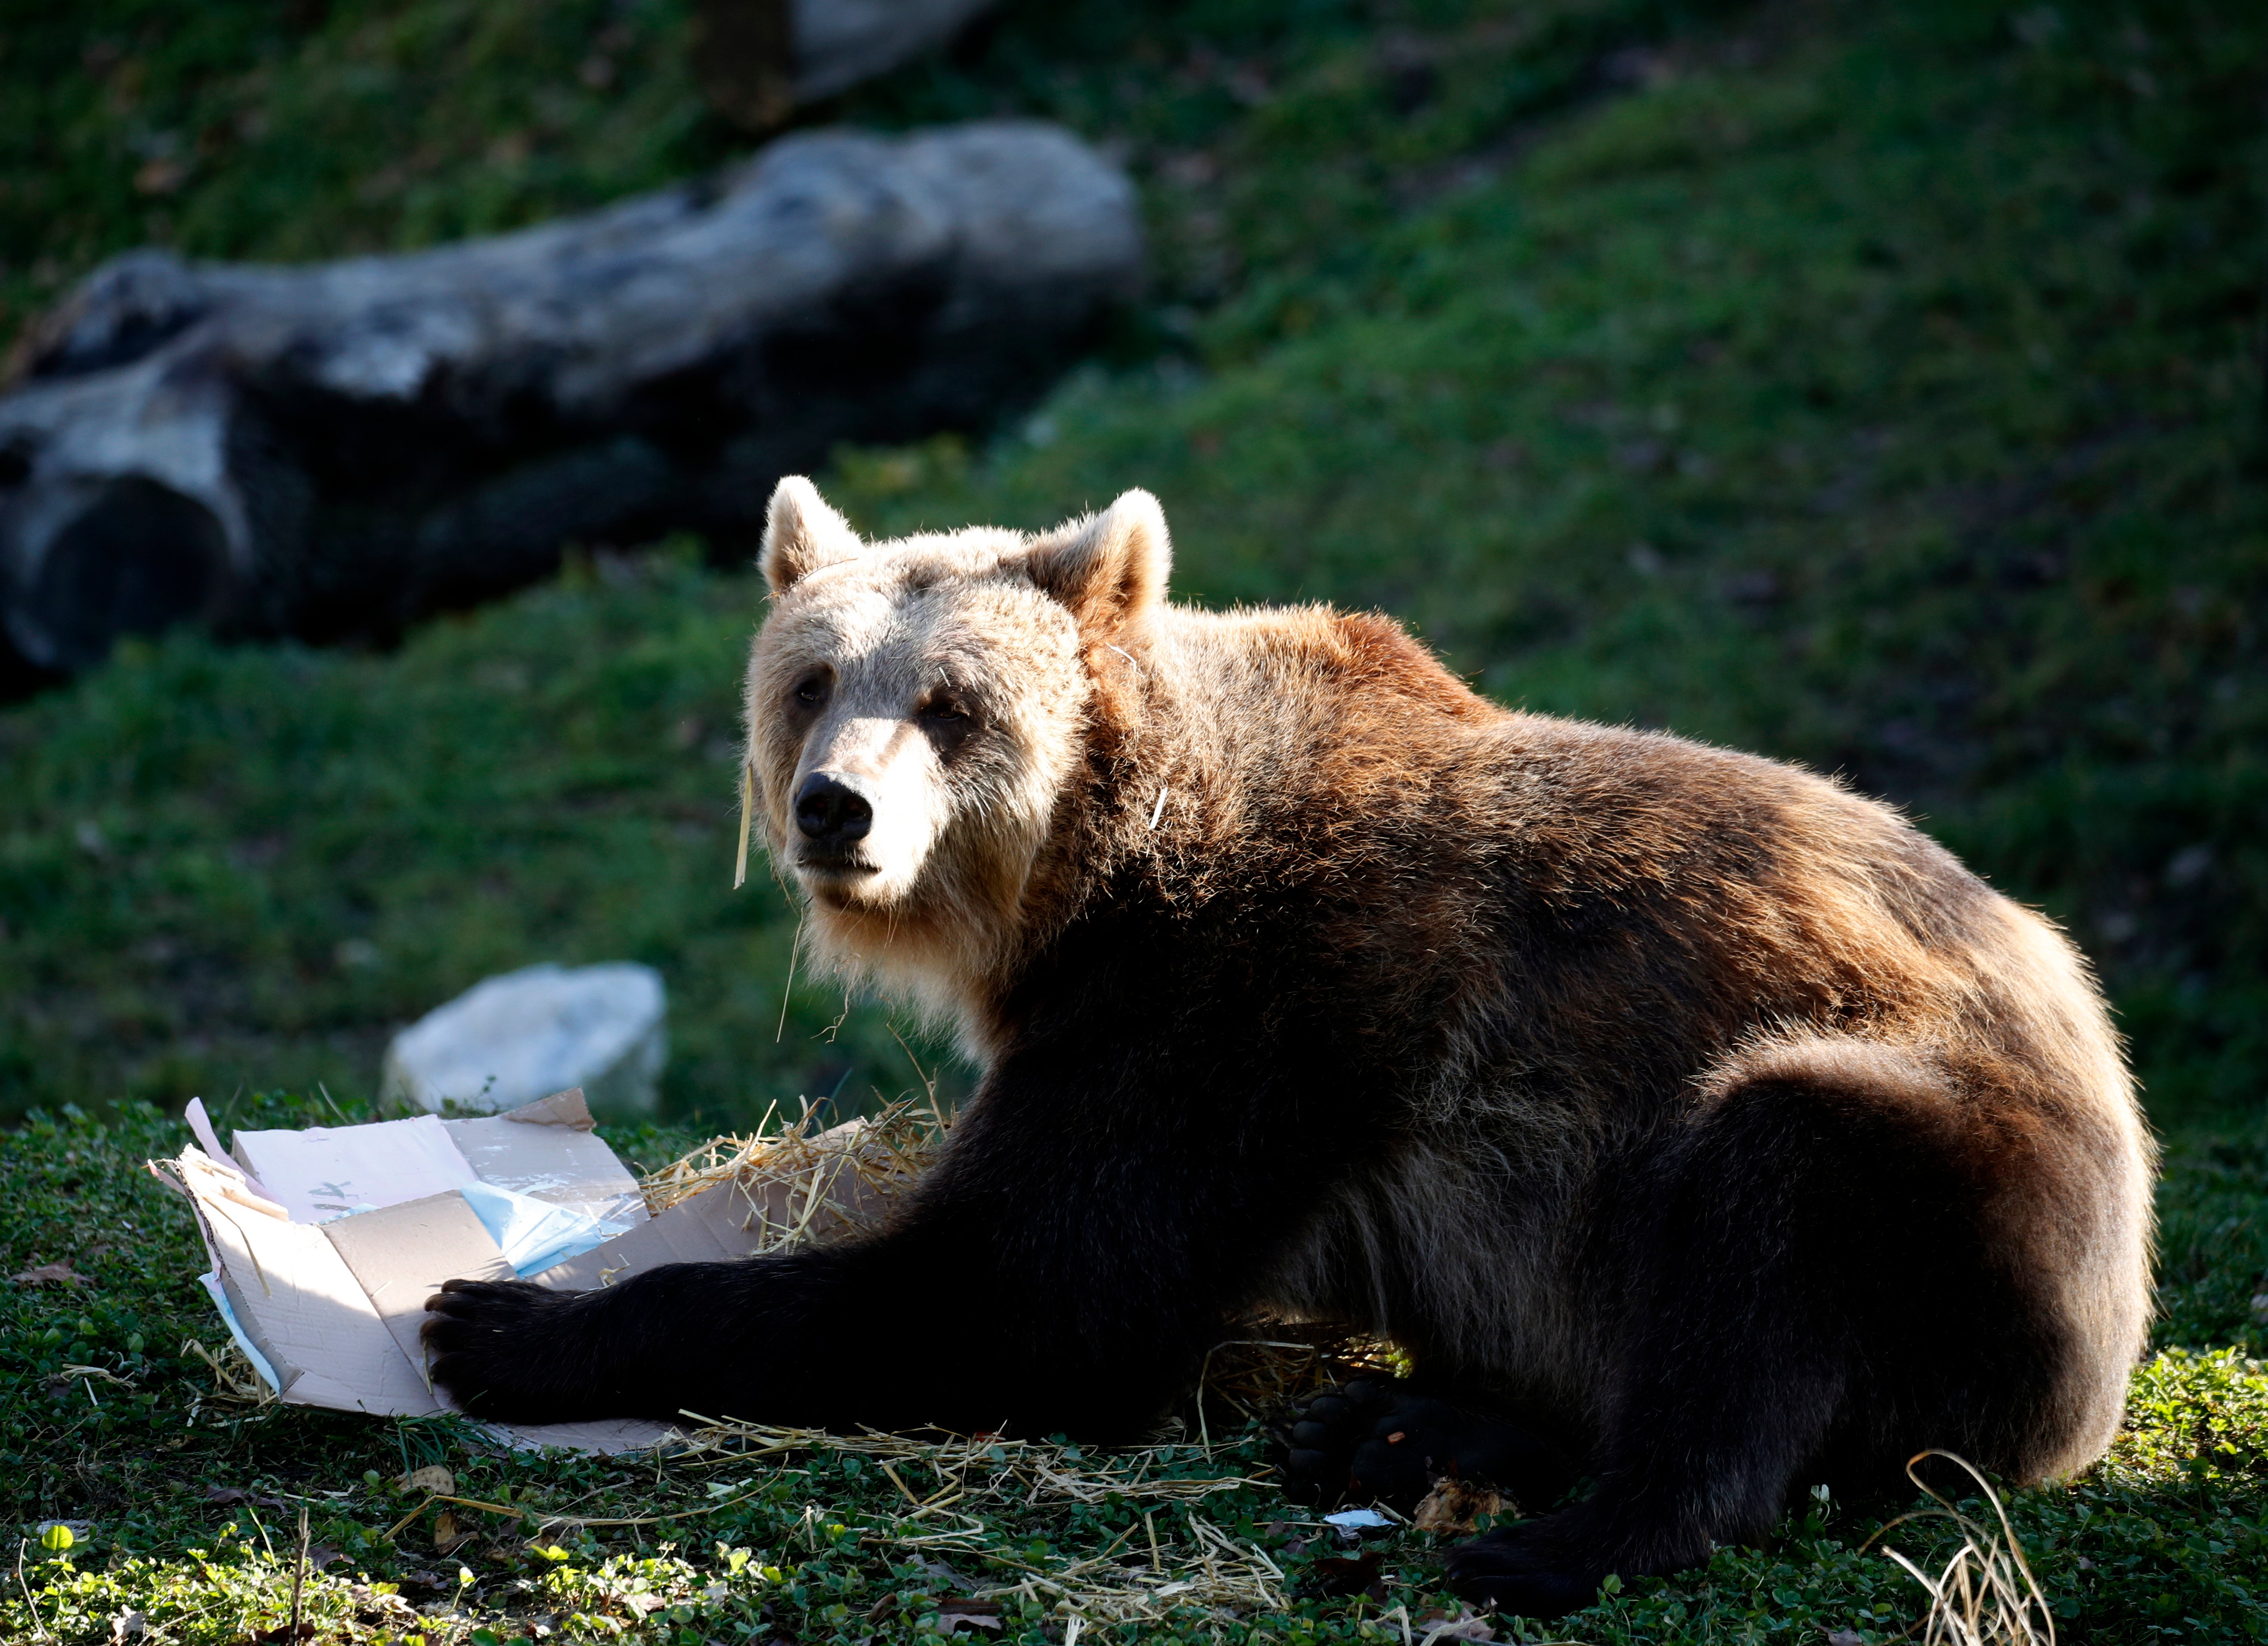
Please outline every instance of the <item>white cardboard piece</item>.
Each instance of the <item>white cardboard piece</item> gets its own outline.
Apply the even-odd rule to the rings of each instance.
[[[231,1154],[298,1223],[315,1223],[454,1190],[479,1177],[438,1118],[430,1114],[360,1126],[236,1131]]]
[[[798,1188],[729,1183],[698,1192],[649,1219],[637,1182],[595,1133],[579,1088],[501,1115],[446,1122],[431,1116],[360,1126],[236,1134],[236,1159],[222,1154],[202,1105],[192,1099],[188,1120],[202,1144],[151,1168],[189,1196],[213,1266],[208,1282],[232,1327],[285,1402],[387,1415],[420,1415],[448,1409],[426,1377],[420,1333],[426,1299],[448,1278],[512,1279],[513,1270],[457,1186],[481,1180],[586,1211],[628,1231],[534,1277],[539,1285],[585,1290],[667,1262],[739,1259],[756,1250],[770,1231],[794,1224],[804,1194],[830,1199],[850,1215],[814,1219],[812,1231],[824,1236],[879,1215],[883,1197],[856,1175],[823,1165]],[[666,1424],[636,1419],[555,1425],[487,1425],[511,1444],[613,1453],[653,1448],[675,1432]],[[336,1207],[350,1194],[375,1209],[343,1215]],[[854,1121],[828,1135],[847,1140],[862,1124]]]

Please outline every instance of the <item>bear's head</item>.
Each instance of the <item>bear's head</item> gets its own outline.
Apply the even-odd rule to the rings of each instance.
[[[761,559],[773,606],[753,646],[745,684],[748,768],[772,860],[806,895],[816,954],[840,972],[864,975],[966,1021],[969,987],[998,967],[1068,785],[1083,761],[1099,659],[1133,659],[1162,605],[1171,552],[1161,511],[1148,492],[1127,491],[1105,511],[1037,536],[985,527],[866,544],[803,477],[785,478],[771,496]]]

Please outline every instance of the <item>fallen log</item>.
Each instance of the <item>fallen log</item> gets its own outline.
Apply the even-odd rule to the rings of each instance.
[[[423,611],[487,599],[549,573],[568,541],[627,541],[688,527],[732,549],[751,541],[775,478],[822,462],[837,442],[891,442],[981,425],[1035,394],[1138,283],[1142,247],[1134,191],[1122,172],[1058,128],[990,121],[892,138],[831,131],[787,137],[736,172],[514,234],[415,254],[297,268],[188,263],[160,250],[129,254],[98,269],[19,343],[13,389],[0,400],[0,621],[20,654],[40,669],[70,672],[101,658],[117,636],[199,620],[232,636],[387,637]]]

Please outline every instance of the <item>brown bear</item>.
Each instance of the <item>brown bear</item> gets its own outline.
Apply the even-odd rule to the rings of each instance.
[[[1800,769],[1669,737],[1510,712],[1472,694],[1388,619],[1316,607],[1198,612],[1167,603],[1167,526],[1145,492],[1041,536],[982,529],[865,545],[803,479],[787,479],[772,499],[762,566],[775,597],[747,672],[747,749],[769,849],[804,895],[817,955],[950,1023],[983,1073],[941,1159],[878,1233],[779,1257],[664,1268],[593,1294],[452,1282],[426,1326],[434,1377],[468,1411],[527,1422],[689,1410],[788,1423],[1135,1437],[1183,1389],[1228,1321],[1256,1313],[1344,1321],[1402,1344],[1419,1372],[1313,1401],[1290,1438],[1289,1474],[1308,1494],[1416,1495],[1431,1474],[1488,1475],[1536,1508],[1581,1469],[1588,1494],[1454,1550],[1450,1579],[1470,1596],[1539,1617],[1587,1603],[1605,1574],[1673,1570],[1768,1525],[1803,1485],[1886,1480],[1922,1448],[1944,1447],[2018,1481],[2077,1470],[2110,1441],[2148,1317],[2152,1150],[2104,1009],[2072,948],[1886,808]]]

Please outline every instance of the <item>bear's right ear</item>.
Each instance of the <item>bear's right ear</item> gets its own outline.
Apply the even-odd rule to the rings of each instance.
[[[810,481],[801,475],[782,477],[771,496],[759,560],[761,569],[774,594],[784,593],[820,567],[854,557],[864,550],[862,543],[845,518],[826,503]]]
[[[1152,494],[1138,489],[1125,491],[1102,513],[1069,523],[1032,541],[1025,554],[1025,570],[1040,588],[1068,607],[1082,630],[1108,636],[1139,620],[1164,600],[1171,559],[1170,542],[1161,507]]]

